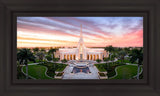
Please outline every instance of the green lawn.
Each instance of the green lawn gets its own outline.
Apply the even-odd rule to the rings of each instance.
[[[128,63],[132,64],[129,60],[125,59],[124,58],[123,63]],[[121,62],[121,60],[117,60],[116,62]],[[135,61],[133,64],[137,64]]]
[[[66,67],[68,65],[59,63],[58,62],[56,71],[63,71]]]
[[[37,65],[30,65],[29,64],[28,69],[29,76],[31,76],[37,79],[53,79],[51,78],[46,76],[45,73],[47,69],[45,66]],[[23,70],[23,72],[26,73],[26,68],[24,65]]]
[[[107,76],[110,77],[114,76],[116,74],[115,69],[117,66],[121,66],[126,64],[122,64],[118,62],[114,62],[113,64],[111,63],[106,63],[108,64],[104,63],[96,64],[95,65],[98,69],[100,72],[104,72],[107,71]]]
[[[131,65],[125,65],[117,67],[117,76],[112,78],[109,79],[129,79],[136,75],[137,75],[137,66]],[[140,67],[140,73],[141,71],[142,67],[141,69]]]
[[[42,63],[38,65],[45,66],[48,68],[47,75],[53,78],[54,78],[55,74],[55,71],[63,71],[67,65],[66,64],[58,63],[54,63],[49,62],[45,63]]]
[[[28,64],[35,63],[41,62],[40,61],[36,59],[35,62],[31,61],[28,62]]]

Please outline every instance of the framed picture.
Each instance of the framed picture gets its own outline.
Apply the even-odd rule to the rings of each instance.
[[[42,79],[58,79],[62,80],[77,79],[93,79],[97,80],[106,79],[110,80],[113,79],[143,79],[143,19],[144,17],[27,17],[21,16],[17,18],[17,75],[17,79],[35,79],[33,80]]]
[[[137,2],[129,1],[125,2],[116,0],[117,4],[112,1],[108,2],[104,0],[98,3],[93,0],[91,5],[89,0],[85,2],[80,1],[76,2],[71,0],[67,2],[66,1],[60,2],[48,0],[46,4],[43,3],[47,1],[31,2],[15,0],[14,2],[7,0],[0,3],[0,15],[1,47],[1,70],[0,74],[2,78],[0,81],[2,86],[0,92],[2,96],[23,95],[78,95],[106,95],[116,96],[121,95],[126,96],[131,95],[135,95],[139,96],[143,95],[150,96],[158,96],[160,91],[159,74],[159,58],[158,60],[159,52],[159,43],[158,45],[159,36],[158,32],[160,31],[158,25],[160,21],[158,12],[160,9],[158,6],[160,3],[159,1],[151,1],[145,2],[141,0]]]

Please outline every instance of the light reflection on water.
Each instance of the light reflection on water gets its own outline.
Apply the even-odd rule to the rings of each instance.
[[[90,71],[88,67],[86,66],[78,66],[74,67],[72,72],[75,73],[84,72],[85,73],[89,73]]]

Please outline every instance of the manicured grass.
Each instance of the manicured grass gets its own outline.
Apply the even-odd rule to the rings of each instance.
[[[29,76],[31,76],[37,79],[53,79],[47,76],[46,75],[45,73],[47,69],[45,66],[35,65],[29,65],[28,68],[28,72]],[[23,72],[26,73],[26,66],[23,67]]]
[[[125,58],[122,62],[125,63],[136,64],[136,62],[132,63],[128,60],[126,59]],[[121,62],[122,61],[120,60],[115,61],[117,62]]]
[[[107,71],[107,75],[108,77],[112,77],[112,76],[116,75],[115,69],[117,66],[121,66],[126,64],[122,64],[118,62],[115,63],[115,61],[112,65],[112,63],[107,63],[95,64],[95,65],[98,69],[100,72],[104,72]]]
[[[45,63],[42,63],[38,65],[46,66],[48,68],[47,75],[53,78],[54,78],[55,74],[55,71],[60,71],[60,72],[64,70],[67,65],[66,64],[58,63],[54,63],[49,62]]]
[[[35,63],[41,62],[40,61],[36,59],[35,62],[31,61],[28,62],[28,64]]]
[[[100,72],[105,72],[107,70],[105,68],[106,64],[102,63],[100,64],[95,64],[95,65],[98,69]]]
[[[57,64],[58,68],[57,67],[56,71],[63,71],[65,69],[67,65],[65,64]]]
[[[134,76],[137,75],[137,66],[131,65],[125,65],[117,67],[117,76],[115,77],[109,79],[130,79]],[[141,69],[140,67],[140,73],[141,71],[142,67]]]

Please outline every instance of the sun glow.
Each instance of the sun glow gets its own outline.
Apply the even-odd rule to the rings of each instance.
[[[51,17],[33,17],[35,18],[27,17],[18,17],[17,20],[17,47],[72,47],[77,46],[79,40],[80,34],[80,22],[83,26],[83,36],[85,44],[88,47],[104,47],[108,45],[111,45],[117,47],[135,47],[135,46],[139,47],[143,46],[143,18],[139,17],[118,17],[113,19],[113,17],[91,17],[86,18],[72,17],[73,18],[68,17],[67,19],[62,17],[53,18]],[[108,21],[112,21],[112,23],[110,22]]]

